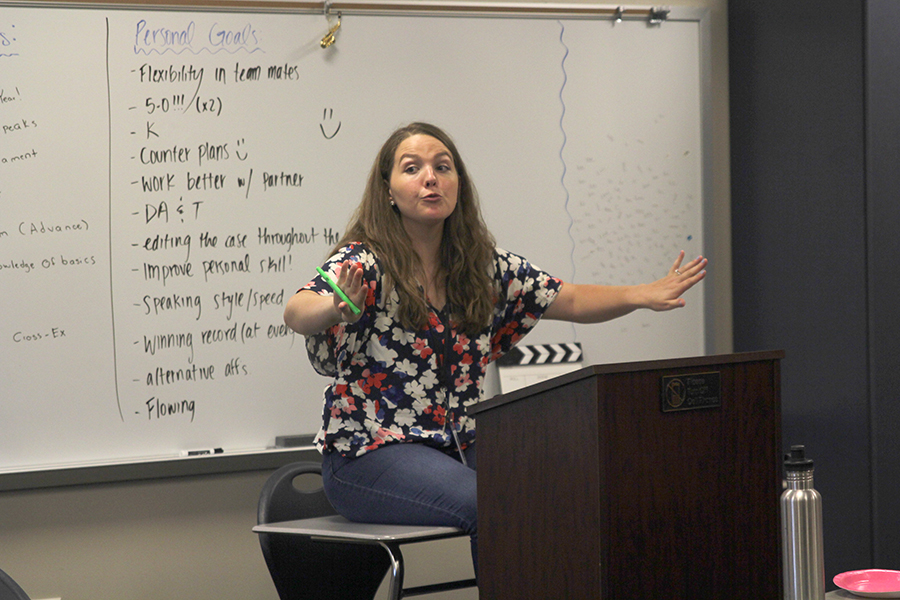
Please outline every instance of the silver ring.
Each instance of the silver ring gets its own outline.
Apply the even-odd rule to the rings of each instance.
[[[681,271],[677,269],[675,269],[675,273],[678,275],[682,275]]]

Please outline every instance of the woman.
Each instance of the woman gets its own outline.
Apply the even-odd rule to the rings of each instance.
[[[454,143],[444,132],[430,124],[414,123],[395,132],[383,145],[370,174],[363,198],[343,238],[324,267],[355,306],[363,309],[357,314],[318,276],[290,299],[285,310],[285,323],[306,337],[310,359],[318,372],[335,378],[325,393],[324,425],[315,442],[323,453],[323,479],[327,495],[338,512],[355,521],[460,527],[470,534],[476,567],[475,423],[465,415],[465,407],[479,402],[486,366],[511,348],[543,317],[585,323],[603,322],[642,308],[663,311],[685,305],[681,295],[705,276],[706,259],[698,258],[682,266],[682,251],[666,277],[647,285],[627,286],[571,285],[551,276],[515,255],[497,248],[481,217],[476,193]]]

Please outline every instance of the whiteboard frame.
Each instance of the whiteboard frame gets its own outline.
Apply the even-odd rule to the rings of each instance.
[[[61,467],[14,470],[0,474],[0,492],[119,482],[165,479],[175,477],[198,476],[266,470],[274,470],[288,463],[299,461],[321,461],[321,454],[312,445],[298,448],[245,452],[232,452],[224,454],[181,458],[169,456],[162,458],[150,458],[140,461],[133,459],[118,461],[105,461],[101,463],[65,465]]]
[[[695,11],[693,8],[666,8],[643,5],[617,5],[595,4],[518,2],[482,2],[443,0],[428,0],[420,2],[399,2],[387,0],[345,0],[313,2],[290,0],[160,0],[144,3],[138,1],[104,0],[0,0],[0,6],[23,7],[114,9],[129,10],[139,8],[143,10],[234,12],[249,12],[258,13],[273,12],[333,15],[339,13],[354,15],[379,15],[434,16],[440,14],[455,16],[494,16],[548,18],[557,17],[575,18],[580,17],[631,20],[648,20],[656,11],[666,11],[669,19],[682,20],[700,20],[676,16],[686,11]]]
[[[78,0],[34,0],[18,1],[0,0],[0,7],[23,7],[59,9],[133,10],[270,13],[322,14],[325,19],[336,14],[358,15],[478,17],[493,18],[581,18],[591,20],[649,20],[658,8],[646,6],[501,2],[474,3],[470,2],[436,1],[405,3],[386,1],[304,2],[273,0],[166,0],[149,3],[96,0],[85,2]],[[50,465],[29,469],[0,470],[0,491],[6,491],[204,475],[273,469],[295,460],[320,460],[320,454],[310,445],[299,448],[258,450],[203,457],[174,458],[170,456],[106,461],[90,464]],[[651,26],[665,27],[665,21],[692,21],[698,23],[700,52],[700,81],[702,225],[705,255],[711,262],[715,262],[713,238],[723,235],[730,235],[730,231],[716,232],[712,217],[713,200],[712,171],[712,76],[710,11],[706,8],[682,7],[666,8],[666,20]],[[716,346],[713,326],[716,322],[715,287],[709,279],[703,284],[704,354],[711,354]]]

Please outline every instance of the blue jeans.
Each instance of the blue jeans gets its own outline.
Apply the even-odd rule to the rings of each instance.
[[[438,449],[419,443],[394,443],[367,453],[357,458],[344,458],[337,452],[326,452],[323,458],[323,484],[327,497],[338,513],[351,520],[360,522],[459,527],[470,535],[473,563],[477,572],[477,529],[476,456],[474,443],[465,450],[467,466],[463,466],[456,448]]]

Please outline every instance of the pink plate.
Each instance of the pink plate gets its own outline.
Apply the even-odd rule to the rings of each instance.
[[[869,569],[842,573],[834,577],[833,581],[839,587],[859,596],[873,598],[900,598],[900,571],[877,569]]]

